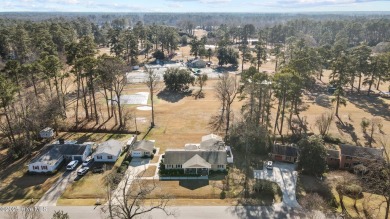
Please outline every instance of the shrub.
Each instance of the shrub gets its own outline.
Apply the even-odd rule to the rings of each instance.
[[[122,164],[123,165],[129,166],[130,162],[126,160],[124,160]]]
[[[152,160],[154,158],[154,154],[151,154],[150,157]]]
[[[156,149],[154,147],[153,152],[154,155],[156,153]]]
[[[225,199],[226,197],[226,192],[225,191],[221,191],[220,195],[220,199]]]

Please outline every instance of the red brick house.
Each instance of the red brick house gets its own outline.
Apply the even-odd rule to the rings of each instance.
[[[336,149],[327,149],[327,159],[326,161],[329,168],[333,168],[335,169],[339,168],[340,164],[340,158],[341,160],[340,154],[340,150]]]
[[[342,169],[353,169],[354,166],[361,164],[365,165],[371,162],[381,159],[383,159],[383,149],[371,148],[367,147],[355,146],[351,145],[341,144],[340,146],[339,144],[340,150],[340,163],[339,168]]]

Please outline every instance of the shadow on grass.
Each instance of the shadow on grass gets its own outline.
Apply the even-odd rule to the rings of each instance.
[[[183,187],[191,190],[195,190],[209,185],[209,180],[180,180],[179,183],[179,185]]]
[[[340,121],[336,121],[336,125],[339,130],[344,132],[350,135],[353,141],[356,145],[359,145],[357,134],[355,133],[355,129],[353,125],[349,123],[343,123],[339,120]]]
[[[43,189],[42,186],[45,182],[53,177],[56,177],[56,175],[49,175],[37,174],[33,175],[26,172],[21,176],[13,180],[13,182],[8,185],[0,190],[0,201],[9,200],[21,199],[32,198],[39,198],[43,193],[40,191]]]
[[[374,116],[378,116],[382,117],[387,120],[390,120],[390,114],[388,113],[390,106],[389,104],[385,103],[382,99],[377,97],[378,96],[369,96],[361,94],[353,94],[348,96],[347,95],[348,100],[358,108],[359,108],[369,113]]]
[[[174,103],[179,101],[183,99],[183,98],[187,96],[191,96],[192,94],[192,90],[179,92],[171,91],[164,89],[157,94],[158,98],[162,99],[168,102]]]

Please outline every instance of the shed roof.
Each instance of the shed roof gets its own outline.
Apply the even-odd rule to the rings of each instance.
[[[208,134],[210,135],[206,135],[202,136],[202,141],[205,141],[211,139],[215,139],[221,141],[223,140],[222,137],[219,136],[214,134]]]
[[[112,155],[116,155],[122,150],[123,144],[122,142],[115,140],[111,139],[98,145],[97,150],[96,148],[95,154],[105,153],[108,154]]]
[[[341,152],[342,155],[348,156],[359,157],[369,159],[374,159],[383,158],[383,151],[382,149],[372,148],[357,146],[350,145],[344,144],[340,144],[342,145],[339,145]]]
[[[184,164],[196,155],[200,156],[203,159],[207,162],[212,165],[215,164],[227,164],[227,155],[226,151],[194,151],[174,150],[168,150],[165,152],[164,163],[169,164]]]
[[[134,148],[131,150],[137,151],[141,151],[152,152],[154,148],[154,143],[155,143],[154,141],[146,140],[141,140],[143,141],[139,141],[135,142],[132,148]]]

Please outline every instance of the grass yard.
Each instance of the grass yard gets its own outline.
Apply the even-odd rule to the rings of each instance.
[[[157,167],[155,166],[149,166],[147,169],[139,173],[137,176],[142,177],[151,177],[155,176],[155,174]]]
[[[113,139],[120,141],[124,141],[129,139],[133,135],[128,134],[102,133],[97,133],[71,132],[61,132],[63,133],[59,133],[59,138],[63,138],[67,140],[75,140],[79,142],[79,143],[88,142],[103,142],[108,140]]]
[[[104,176],[105,176],[110,173],[107,171],[103,174],[94,174],[90,172],[88,173],[70,186],[68,186],[63,194],[62,193],[61,199],[90,199],[105,198],[106,194],[105,191],[105,187]]]
[[[37,174],[33,175],[32,174],[28,174],[26,170],[20,170],[13,175],[12,181],[7,181],[11,179],[4,180],[1,185],[0,194],[0,204],[7,204],[12,203],[17,200],[20,200],[20,203],[25,203],[26,198],[30,203],[32,198],[35,201],[39,200],[46,191],[50,189],[50,188],[57,180],[63,173],[63,171],[60,171],[53,175],[41,175]]]
[[[96,204],[98,200],[99,200],[101,204],[103,204],[107,201],[104,199],[59,199],[57,202],[56,206],[91,206]]]
[[[190,180],[170,181],[155,181],[157,188],[152,192],[148,198],[153,199],[158,199],[158,197],[164,194],[168,194],[172,195],[176,199],[183,199],[181,198],[187,199],[191,198],[192,199],[219,199],[220,197],[222,182],[220,181],[198,180]],[[144,180],[144,185],[153,184],[153,180]]]

